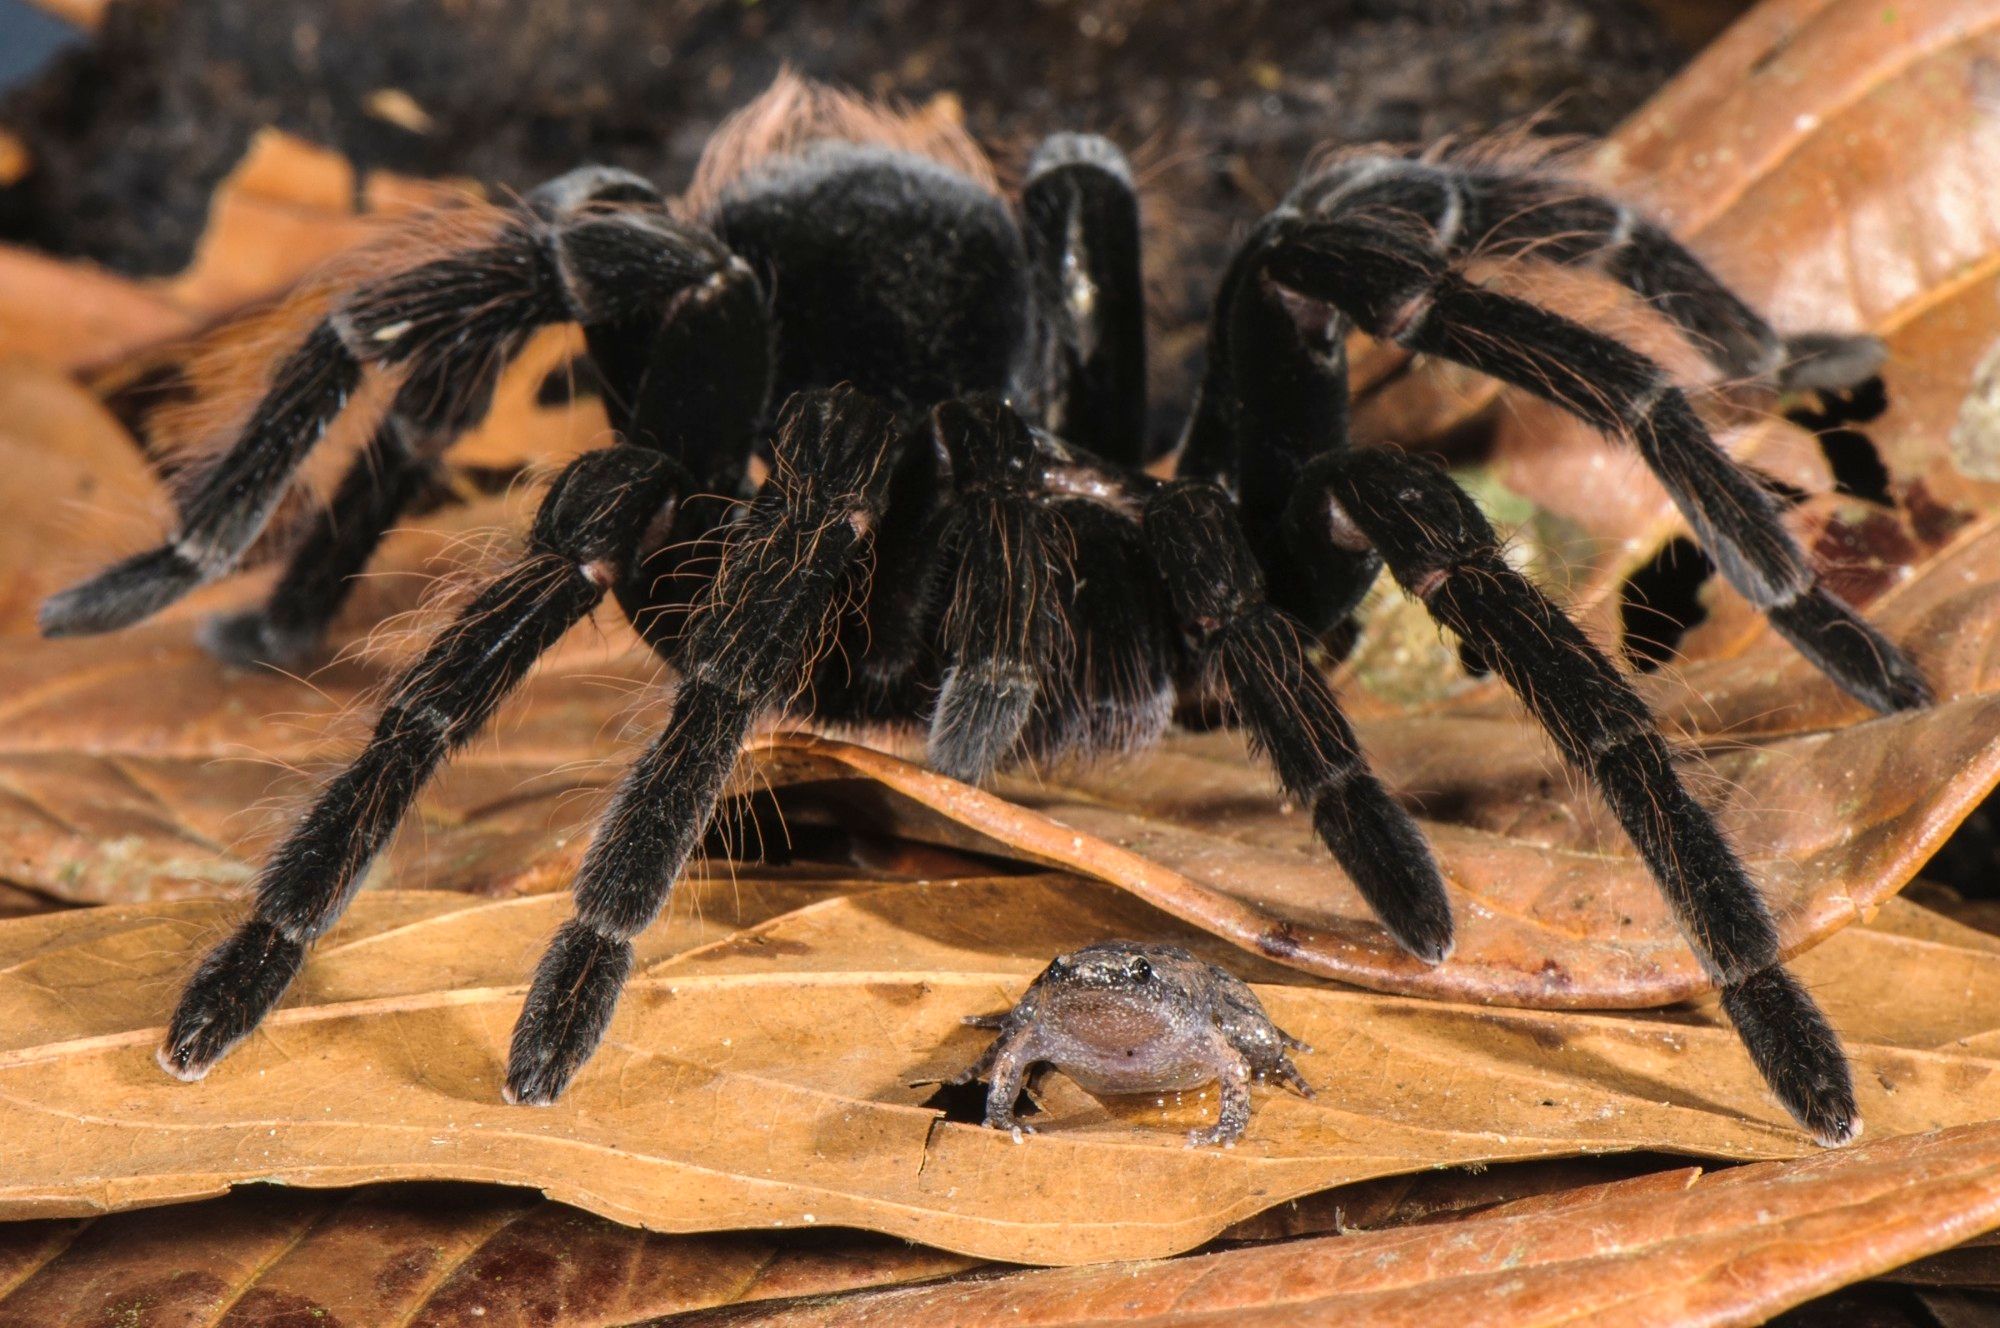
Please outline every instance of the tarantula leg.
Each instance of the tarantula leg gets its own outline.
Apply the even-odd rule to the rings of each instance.
[[[668,516],[686,478],[673,461],[643,449],[619,447],[582,456],[563,471],[542,503],[524,556],[477,595],[394,685],[368,746],[322,792],[259,874],[252,918],[208,955],[180,998],[158,1057],[163,1067],[180,1079],[197,1079],[260,1022],[297,973],[308,945],[326,932],[345,911],[367,866],[387,841],[420,790],[449,753],[469,741],[541,654],[595,607],[648,530]]]
[[[1497,176],[1469,180],[1480,210],[1495,221],[1484,242],[1504,247],[1532,247],[1533,255],[1564,263],[1592,263],[1674,322],[1719,370],[1738,377],[1775,380],[1782,388],[1849,388],[1878,371],[1886,355],[1880,340],[1872,336],[1812,332],[1784,338],[1665,229],[1625,205],[1541,177]]]
[[[1452,262],[1480,255],[1514,254],[1563,265],[1593,265],[1664,313],[1721,370],[1736,377],[1773,379],[1784,387],[1848,387],[1877,372],[1884,354],[1878,338],[1813,332],[1785,339],[1666,230],[1629,207],[1559,178],[1535,172],[1370,155],[1342,162],[1302,183],[1287,202],[1295,212],[1367,221],[1374,226],[1400,230]]]
[[[1061,625],[1054,581],[1075,558],[1060,514],[1033,494],[1039,459],[1030,431],[1009,406],[990,400],[946,402],[933,412],[934,427],[950,458],[957,496],[944,515],[938,541],[942,574],[953,579],[940,630],[945,667],[930,729],[926,760],[935,771],[972,783],[986,778],[1010,754],[1033,714],[1042,679],[1051,674]]]
[[[1049,396],[1043,411],[1044,422],[1054,432],[1115,463],[1136,466],[1145,462],[1146,354],[1138,198],[1126,157],[1109,141],[1093,135],[1059,134],[1044,141],[1030,160],[1020,203],[1043,327],[1042,378]]]
[[[1453,923],[1442,877],[1423,833],[1367,767],[1354,732],[1340,710],[1297,625],[1264,599],[1262,574],[1222,492],[1203,481],[1176,481],[1157,490],[1145,507],[1144,527],[1178,617],[1195,634],[1200,664],[1220,678],[1253,742],[1270,758],[1287,793],[1309,811],[1316,831],[1395,939],[1415,956],[1435,964],[1448,956],[1453,946]]]
[[[1080,475],[1086,484],[1108,490],[1107,497],[1049,499],[1061,524],[1067,561],[1054,579],[1055,622],[1061,630],[1023,746],[1045,761],[1140,749],[1154,744],[1170,724],[1177,694],[1172,670],[1180,655],[1178,628],[1138,518],[1152,482],[1142,474],[1106,467],[1102,473]],[[1045,472],[1045,482],[1066,483],[1065,477]]]
[[[231,570],[267,521],[299,461],[343,407],[361,379],[362,365],[332,326],[322,324],[282,364],[234,448],[214,466],[182,508],[179,531],[162,546],[121,561],[87,581],[51,596],[41,607],[39,629],[48,637],[107,632],[141,621],[193,589]]]
[[[628,771],[599,825],[575,882],[576,916],[561,928],[537,969],[513,1035],[505,1088],[508,1101],[533,1104],[552,1103],[601,1040],[632,962],[631,940],[657,917],[708,825],[755,716],[799,686],[857,557],[864,552],[885,500],[896,436],[887,410],[858,391],[839,390],[796,394],[782,413],[771,478],[728,536],[715,581],[688,623],[674,661],[682,680],[666,727]]]
[[[354,582],[396,519],[421,492],[431,467],[412,434],[412,426],[402,412],[394,410],[381,421],[363,453],[350,464],[323,514],[315,520],[305,541],[294,551],[281,578],[263,605],[209,620],[201,632],[202,645],[222,660],[245,667],[264,663],[287,667],[308,659],[319,646],[326,629],[350,595]]]
[[[45,602],[41,616],[43,633],[53,636],[114,630],[144,619],[189,591],[230,571],[263,529],[303,461],[370,367],[400,372],[411,391],[436,398],[430,414],[456,417],[462,394],[489,392],[495,361],[506,361],[534,328],[558,321],[618,322],[664,308],[676,293],[709,282],[754,282],[754,276],[711,235],[672,220],[656,205],[610,206],[644,185],[620,173],[591,170],[535,196],[486,242],[362,286],[348,295],[278,367],[271,387],[232,446],[212,465],[179,509],[179,529],[162,547],[127,560]]]
[[[1372,334],[1467,365],[1545,398],[1612,436],[1630,438],[1732,584],[1834,682],[1882,712],[1922,707],[1933,700],[1928,683],[1904,653],[1823,585],[1783,523],[1778,499],[1719,448],[1684,395],[1656,363],[1618,342],[1527,302],[1468,283],[1422,246],[1377,228],[1337,221],[1310,225],[1270,251],[1268,272],[1281,285],[1335,305]]]
[[[1709,813],[1687,792],[1646,704],[1577,626],[1504,558],[1493,531],[1472,499],[1432,465],[1385,449],[1327,456],[1311,468],[1299,498],[1339,532],[1356,532],[1377,546],[1399,584],[1424,603],[1434,618],[1473,646],[1521,699],[1569,762],[1587,775],[1632,839],[1694,951],[1723,992],[1723,1002],[1759,1069],[1791,1115],[1825,1144],[1843,1143],[1855,1136],[1858,1120],[1847,1064],[1834,1032],[1811,998],[1780,969],[1776,926],[1748,874]]]

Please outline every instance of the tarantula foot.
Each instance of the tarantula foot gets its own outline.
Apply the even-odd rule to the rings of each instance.
[[[1773,627],[1843,690],[1882,714],[1926,708],[1936,700],[1931,685],[1913,661],[1867,620],[1822,587],[1814,587],[1789,602],[1767,611]]]
[[[1879,338],[1867,334],[1806,333],[1787,338],[1783,345],[1784,359],[1778,370],[1778,384],[1784,390],[1841,389],[1855,386],[1878,373],[1887,357],[1886,347]]]
[[[1825,1147],[1839,1147],[1859,1137],[1862,1127],[1849,1069],[1837,1036],[1821,1011],[1792,975],[1775,965],[1723,989],[1722,1006],[1737,1029],[1754,1063],[1792,1117]]]
[[[42,605],[37,621],[41,632],[47,638],[105,633],[128,627],[156,613],[203,582],[203,569],[170,545],[122,561],[94,577],[49,597]]]
[[[601,1041],[633,960],[631,943],[603,935],[576,921],[565,923],[539,966],[514,1031],[503,1095],[510,1104],[551,1106]]]
[[[967,783],[980,783],[1003,763],[1031,718],[1038,691],[1034,678],[1021,671],[968,666],[950,669],[945,675],[928,741],[926,758],[933,771]]]
[[[187,1083],[201,1079],[223,1055],[250,1033],[285,992],[303,964],[306,948],[267,922],[253,919],[208,955],[183,994],[156,1057],[163,1071]]]
[[[311,661],[320,642],[317,633],[288,630],[274,623],[265,609],[253,608],[236,613],[218,615],[207,620],[197,632],[198,639],[203,648],[223,663],[241,668],[268,666],[289,668]]]
[[[1455,947],[1455,926],[1443,876],[1422,833],[1372,775],[1359,775],[1350,781],[1342,796],[1322,798],[1314,810],[1315,828],[1335,852],[1373,911],[1400,947],[1425,963],[1439,964],[1449,957]]]

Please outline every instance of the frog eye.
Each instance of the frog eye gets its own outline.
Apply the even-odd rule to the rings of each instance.
[[[1127,970],[1128,975],[1133,981],[1142,982],[1149,981],[1153,974],[1153,968],[1145,958],[1135,958],[1129,964]]]

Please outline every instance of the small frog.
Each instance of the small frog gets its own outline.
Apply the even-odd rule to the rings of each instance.
[[[979,1061],[952,1082],[988,1081],[985,1126],[1011,1131],[1016,1141],[1034,1129],[1015,1118],[1014,1107],[1029,1066],[1046,1061],[1092,1094],[1128,1094],[1185,1090],[1220,1081],[1222,1102],[1216,1125],[1190,1132],[1188,1146],[1233,1145],[1243,1134],[1250,1117],[1249,1080],[1274,1076],[1305,1099],[1315,1096],[1285,1051],[1312,1049],[1276,1027],[1245,982],[1176,946],[1115,940],[1094,944],[1054,959],[1007,1014],[968,1018],[967,1023],[1001,1031]]]

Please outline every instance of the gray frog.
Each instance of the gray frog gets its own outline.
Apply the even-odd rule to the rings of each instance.
[[[1243,1134],[1250,1118],[1249,1080],[1274,1077],[1306,1099],[1315,1096],[1286,1052],[1312,1049],[1275,1026],[1250,988],[1238,978],[1176,946],[1115,940],[1097,943],[1054,959],[1007,1014],[971,1018],[965,1022],[1001,1031],[979,1061],[952,1082],[988,1081],[985,1126],[1011,1131],[1016,1141],[1034,1130],[1014,1117],[1014,1107],[1030,1065],[1048,1062],[1092,1094],[1128,1094],[1186,1090],[1219,1081],[1222,1101],[1216,1125],[1190,1132],[1188,1146],[1233,1145]]]

